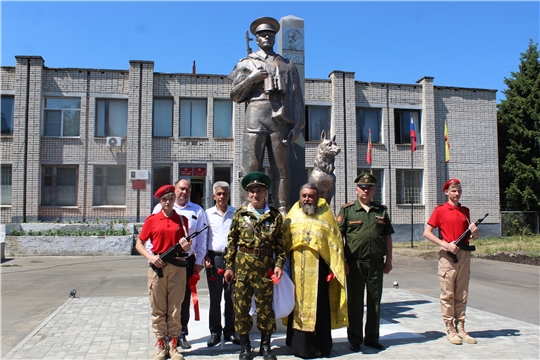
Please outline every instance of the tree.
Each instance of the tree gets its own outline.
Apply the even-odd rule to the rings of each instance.
[[[511,77],[503,79],[508,88],[502,92],[507,97],[499,104],[497,114],[498,124],[499,158],[502,165],[500,174],[501,186],[501,202],[504,209],[535,211],[540,210],[540,68],[538,44],[534,44],[531,39],[527,51],[521,54],[519,72],[511,72]]]

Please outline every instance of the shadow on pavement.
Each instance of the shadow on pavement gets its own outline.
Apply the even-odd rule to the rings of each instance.
[[[386,303],[381,303],[381,318],[395,323],[398,322],[394,319],[405,318],[417,318],[417,315],[413,313],[407,313],[414,310],[414,306],[426,304],[431,304],[432,302],[425,300],[415,300],[413,301],[394,302]]]

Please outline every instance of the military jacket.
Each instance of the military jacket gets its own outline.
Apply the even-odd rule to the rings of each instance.
[[[340,210],[337,220],[340,231],[345,238],[345,245],[344,249],[346,259],[351,261],[362,260],[376,260],[380,259],[387,254],[387,250],[385,241],[385,237],[395,232],[390,221],[386,207],[382,205],[372,202],[369,207],[369,213],[365,210],[358,200],[353,202],[345,204]]]
[[[244,247],[254,249],[272,250],[275,257],[275,266],[282,268],[285,262],[285,241],[283,235],[283,219],[281,213],[273,207],[269,207],[270,211],[261,215],[259,219],[250,211],[248,211],[247,206],[243,206],[236,210],[233,216],[228,237],[228,243],[226,251],[225,260],[226,269],[233,269],[239,247]],[[258,233],[257,237],[248,223],[248,219]],[[267,256],[273,258],[272,254]]]

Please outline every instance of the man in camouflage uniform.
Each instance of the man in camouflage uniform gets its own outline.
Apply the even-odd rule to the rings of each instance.
[[[249,332],[253,325],[253,320],[249,313],[251,305],[252,296],[255,296],[257,319],[257,326],[261,333],[261,342],[260,353],[264,360],[276,360],[275,356],[271,350],[271,334],[276,331],[276,322],[274,312],[272,308],[273,296],[273,282],[271,278],[271,272],[280,279],[285,259],[285,244],[283,236],[283,221],[282,216],[278,210],[267,205],[265,199],[272,180],[266,175],[259,172],[253,172],[244,176],[242,180],[242,186],[248,193],[249,204],[236,210],[233,216],[229,234],[225,258],[226,271],[224,275],[226,283],[236,280],[234,295],[235,331],[240,335],[241,347],[239,359],[244,360],[252,360]]]
[[[357,200],[343,205],[336,221],[345,240],[345,256],[349,270],[347,278],[349,321],[348,338],[351,351],[359,352],[361,343],[382,351],[385,347],[379,341],[380,308],[383,286],[383,273],[388,274],[392,269],[392,237],[393,229],[385,206],[372,202],[376,190],[374,186],[377,180],[371,173],[363,173],[355,179],[356,186]],[[364,289],[367,285],[367,313],[364,339],[363,334]]]

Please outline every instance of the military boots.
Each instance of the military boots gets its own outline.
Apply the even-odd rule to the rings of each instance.
[[[468,344],[475,344],[477,343],[476,339],[472,337],[465,331],[464,326],[464,320],[456,320],[456,324],[457,334],[462,341]]]
[[[261,334],[261,338],[260,355],[263,356],[263,360],[277,360],[276,356],[274,354],[271,349],[271,334]]]
[[[157,338],[155,346],[158,347],[158,351],[156,355],[154,356],[153,360],[164,360],[167,358],[168,354],[167,348],[168,348],[166,340],[164,337]]]
[[[239,360],[252,360],[251,347],[249,335],[249,332],[248,334],[240,335],[240,340],[241,350],[239,356]]]
[[[457,345],[461,345],[462,341],[460,337],[459,337],[452,321],[445,322],[446,325],[447,339],[450,343]]]

